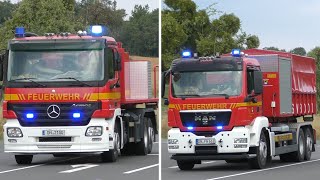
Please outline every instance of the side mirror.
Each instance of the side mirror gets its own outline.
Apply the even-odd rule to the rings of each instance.
[[[168,106],[169,104],[169,100],[166,98],[164,98],[164,105]]]
[[[120,54],[116,51],[114,59],[114,70],[116,71],[120,71],[121,69],[121,58]]]
[[[161,82],[161,97],[164,98],[165,90],[166,81],[166,77],[167,71],[163,72],[162,71]]]
[[[3,65],[5,58],[6,55],[5,54],[1,54],[0,57],[0,81],[3,81]]]
[[[263,83],[262,72],[260,71],[256,71],[252,72],[255,74],[253,74],[254,78],[254,93],[255,95],[259,95],[262,94],[263,90]]]

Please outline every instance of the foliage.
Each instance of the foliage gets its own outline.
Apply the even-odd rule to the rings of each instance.
[[[319,94],[320,90],[320,46],[316,47],[313,49],[309,51],[307,55],[316,59],[316,74],[317,78],[316,82],[317,86],[317,102],[318,108],[316,109],[320,110],[320,92]]]
[[[302,47],[296,47],[298,48],[294,48],[294,49],[290,51],[290,53],[299,55],[304,56],[307,54],[305,49]]]
[[[6,1],[0,1],[0,28],[2,23],[3,24],[7,19],[8,19],[12,17],[11,15],[13,11],[17,8],[18,4],[13,4],[8,0],[4,0]]]
[[[272,46],[270,47],[265,47],[262,49],[267,50],[280,51],[286,52],[286,50],[284,49],[280,49],[276,47]]]
[[[193,52],[198,52],[200,56],[208,56],[215,55],[217,52],[221,54],[231,52],[232,49],[237,48],[243,49],[252,48],[257,48],[260,44],[259,38],[254,35],[248,35],[244,32],[241,31],[241,21],[235,14],[223,14],[217,18],[213,17],[221,12],[213,7],[217,4],[215,3],[204,10],[202,9],[198,10],[195,3],[191,0],[164,0],[164,2],[167,6],[167,9],[164,9],[162,13],[162,51],[163,53],[162,58],[164,62],[164,70],[168,68],[170,63],[173,59],[167,59],[170,57],[177,57],[182,49],[187,49]]]

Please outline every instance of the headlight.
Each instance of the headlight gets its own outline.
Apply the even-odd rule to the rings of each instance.
[[[234,143],[247,143],[247,138],[235,138],[234,141]]]
[[[102,134],[102,129],[104,129],[100,126],[92,126],[87,128],[85,136],[101,136]]]
[[[178,144],[178,139],[168,139],[168,144]]]
[[[23,137],[23,135],[21,129],[16,127],[11,127],[7,128],[7,136],[10,137]]]

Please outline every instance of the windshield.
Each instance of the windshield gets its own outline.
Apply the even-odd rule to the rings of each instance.
[[[189,97],[210,96],[223,96],[227,97],[232,96],[236,96],[240,95],[242,88],[242,71],[217,71],[213,72],[211,71],[209,72],[186,72],[174,73],[173,77],[172,82],[173,91],[172,92],[174,97]]]
[[[67,51],[63,50],[59,50],[29,51],[10,51],[8,65],[8,72],[7,81],[29,81],[30,78],[34,81],[48,82],[57,81],[73,81],[69,78],[75,78],[80,81],[100,81],[104,79],[104,75],[103,50],[81,50],[80,51],[74,50]]]

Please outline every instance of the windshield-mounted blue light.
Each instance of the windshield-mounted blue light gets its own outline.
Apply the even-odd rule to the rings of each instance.
[[[27,119],[33,119],[34,118],[34,114],[32,113],[27,113],[26,116]]]
[[[80,118],[81,117],[81,113],[73,113],[73,118]]]
[[[192,130],[195,129],[191,126],[187,127],[188,130]]]
[[[15,30],[15,37],[19,38],[23,38],[25,35],[25,31],[24,27],[16,27]]]
[[[92,25],[94,26],[90,26],[89,29],[88,33],[89,35],[98,37],[102,36],[107,35],[107,28],[105,26],[97,25]]]
[[[239,49],[233,49],[231,53],[232,56],[235,57],[241,57],[241,50]]]
[[[217,126],[218,131],[219,130],[222,130],[223,128],[223,126]]]
[[[183,51],[182,53],[182,57],[185,58],[191,58],[192,55],[190,51]]]

